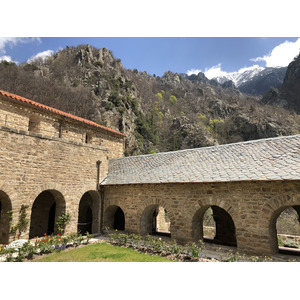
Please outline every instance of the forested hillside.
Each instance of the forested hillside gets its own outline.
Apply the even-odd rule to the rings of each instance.
[[[260,98],[244,94],[232,86],[221,85],[215,82],[208,82],[204,79],[190,80],[168,70],[162,77],[124,68],[120,59],[116,59],[108,48],[97,49],[88,45],[82,45],[75,47],[68,47],[60,51],[46,60],[37,60],[33,62],[19,65],[5,62],[0,62],[0,89],[10,92],[94,121],[127,134],[125,155],[131,155],[184,149],[263,138],[300,133],[300,124],[299,117],[294,111],[260,103]]]

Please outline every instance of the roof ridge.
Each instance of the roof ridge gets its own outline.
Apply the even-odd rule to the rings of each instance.
[[[104,129],[105,130],[112,132],[119,135],[125,136],[126,135],[122,133],[109,128],[96,123],[90,120],[82,118],[72,114],[63,111],[43,104],[37,102],[18,95],[14,94],[1,90],[0,89],[0,94],[3,96],[7,97],[23,102],[30,104],[42,109],[48,110],[54,113],[73,119],[81,122],[87,124]]]
[[[225,144],[202,147],[187,149],[172,151],[162,152],[151,154],[147,154],[132,156],[118,158],[110,159],[110,161],[113,161],[127,159],[147,157],[155,157],[153,156],[172,154],[188,152],[192,152],[200,150],[216,148],[220,148],[232,146],[250,144],[259,143],[267,141],[270,141],[282,139],[287,139],[291,138],[298,137],[300,138],[300,134],[294,134],[296,135],[283,136],[267,138],[259,139],[252,140]]]

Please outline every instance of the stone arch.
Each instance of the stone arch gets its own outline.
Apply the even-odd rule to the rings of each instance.
[[[13,187],[6,184],[0,184],[0,191],[1,191],[6,194],[9,198],[11,202],[12,210],[13,210],[17,209],[16,205],[18,198],[19,200],[19,195],[15,189]]]
[[[266,242],[266,252],[273,254],[278,253],[279,250],[278,247],[277,233],[276,224],[277,219],[279,216],[286,208],[291,207],[300,206],[300,195],[289,193],[284,194],[279,194],[273,197],[272,201],[270,201],[263,206],[260,214],[258,218],[258,230],[260,234],[261,238],[263,238]]]
[[[275,253],[279,252],[278,244],[277,231],[276,222],[281,213],[286,209],[290,207],[293,207],[296,211],[298,213],[299,221],[300,223],[300,202],[298,198],[298,201],[292,201],[288,204],[286,203],[273,211],[269,219],[269,227],[268,225],[270,242],[271,253]],[[295,198],[297,197],[292,197]]]
[[[33,207],[32,206],[35,200],[43,191],[50,190],[54,190],[59,192],[63,197],[65,199],[69,198],[68,195],[69,194],[65,187],[65,186],[62,185],[57,183],[50,182],[37,186],[35,189],[29,196],[29,206]]]
[[[45,234],[57,234],[58,230],[56,224],[57,218],[65,211],[66,205],[64,197],[61,192],[53,189],[47,189],[49,190],[42,191],[35,199],[32,206],[31,213],[30,229],[29,234],[29,238],[32,238],[36,236],[41,236]]]
[[[238,212],[238,208],[233,205],[227,201],[222,200],[222,197],[217,195],[212,195],[208,197],[199,197],[199,199],[195,204],[188,207],[187,208],[186,217],[187,215],[187,221],[191,223],[192,223],[196,212],[205,207],[205,211],[203,212],[203,216],[205,212],[209,207],[214,205],[219,207],[223,209],[230,214],[231,217],[233,221],[236,226],[240,223],[239,213]]]
[[[85,234],[87,232],[92,233],[96,233],[100,231],[100,219],[99,215],[100,209],[100,196],[98,192],[93,190],[90,190],[83,194],[83,195],[80,200],[78,207],[78,218],[77,231],[81,233],[81,234]]]
[[[194,241],[203,240],[203,219],[204,215],[208,208],[212,208],[213,213],[213,217],[216,224],[216,233],[214,238],[211,242],[224,245],[237,246],[236,231],[236,227],[233,216],[236,215],[231,213],[231,207],[227,207],[221,202],[217,202],[224,207],[214,204],[209,201],[209,203],[203,203],[198,210],[194,213],[192,220],[192,238]]]
[[[111,229],[121,230],[125,230],[125,215],[123,210],[120,206],[114,205],[109,205],[111,206],[107,207],[104,214],[103,223],[104,228],[107,227]]]
[[[157,202],[159,203],[152,204],[148,204],[139,215],[140,215],[140,231],[141,235],[145,235],[149,234],[160,235],[171,236],[172,220],[173,213],[171,209],[169,209],[167,204],[163,202]],[[169,217],[170,226],[168,227],[169,231],[165,232],[158,230],[157,217],[160,212],[159,213],[160,209],[161,208],[168,213],[168,219]]]
[[[9,240],[9,217],[7,213],[7,212],[12,210],[12,205],[11,201],[9,197],[4,191],[0,190],[0,244],[8,244]]]

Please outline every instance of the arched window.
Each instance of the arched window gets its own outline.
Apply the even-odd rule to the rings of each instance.
[[[100,219],[98,215],[99,214],[100,204],[100,199],[99,195],[97,191],[87,191],[82,197],[79,204],[78,219],[78,224],[77,228],[78,232],[82,234],[86,234],[86,232],[91,233],[95,233],[99,232],[100,228]]]
[[[141,234],[147,234],[165,236],[171,236],[170,228],[171,226],[171,221],[168,214],[166,209],[164,207],[157,205],[149,205],[144,211],[141,217]]]
[[[300,205],[295,206],[285,207],[277,212],[273,226],[276,226],[276,232],[278,244],[278,249],[280,253],[287,254],[293,254],[300,255]]]
[[[104,227],[107,227],[111,229],[124,230],[125,230],[125,216],[123,211],[120,207],[115,205],[111,205],[105,210],[104,219]]]
[[[12,210],[12,206],[11,201],[7,194],[0,190],[0,244],[7,244],[9,241],[9,217],[7,213],[7,212]]]
[[[196,241],[202,239],[207,242],[211,242],[216,244],[232,246],[237,246],[236,237],[236,232],[234,223],[229,213],[225,210],[218,206],[213,205],[211,206],[206,206],[198,210],[195,214],[193,218],[193,239]]]
[[[65,201],[61,193],[55,190],[46,190],[39,194],[33,203],[31,217],[29,238],[32,238],[36,236],[42,236],[46,233],[47,234],[57,234],[58,230],[56,224],[57,219],[65,210]]]

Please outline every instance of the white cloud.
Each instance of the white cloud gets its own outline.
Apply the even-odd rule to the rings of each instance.
[[[286,41],[283,43],[277,46],[268,54],[262,57],[258,57],[249,60],[256,62],[261,61],[265,61],[266,65],[266,67],[281,67],[288,66],[289,63],[299,54],[300,50],[300,38],[298,38],[297,41],[293,42]]]
[[[0,58],[0,62],[1,61],[13,62],[12,58],[9,56],[1,56]]]
[[[28,59],[27,63],[30,63],[36,60],[42,59],[40,60],[45,61],[45,59],[54,54],[54,51],[52,50],[47,50],[42,52],[41,52],[33,56],[29,59]]]
[[[188,76],[189,75],[196,74],[196,76],[199,72],[203,72],[208,79],[211,79],[218,76],[227,76],[229,73],[226,72],[221,70],[221,63],[218,64],[209,68],[205,68],[205,71],[203,71],[200,69],[191,69],[186,72]]]
[[[0,53],[6,54],[4,53],[6,53],[5,48],[7,45],[16,45],[17,41],[17,38],[10,38],[0,37]]]
[[[201,69],[192,69],[190,70],[189,70],[185,73],[189,76],[193,74],[197,74],[196,75],[200,72],[202,72]]]
[[[299,38],[294,42],[285,41],[284,43],[280,44],[273,49],[270,53],[264,56],[251,59],[249,60],[254,62],[265,61],[266,64],[265,67],[280,67],[287,66],[292,60],[293,62],[294,57],[298,56],[300,51],[300,38]],[[208,79],[211,79],[215,77],[224,76],[236,82],[242,74],[246,71],[249,73],[253,71],[253,75],[256,70],[261,70],[262,67],[255,65],[248,67],[241,68],[237,71],[233,72],[229,72],[223,71],[221,67],[221,63],[216,65],[209,68],[205,68],[205,72],[200,69],[191,69],[187,71],[187,75],[196,74],[196,76],[199,72],[203,72]]]
[[[215,77],[222,76],[227,76],[229,73],[226,72],[221,70],[221,63],[220,63],[216,65],[211,67],[212,68],[206,68],[204,72],[205,76],[209,79],[211,79]]]
[[[186,72],[188,76],[189,75],[196,74],[196,76],[199,72],[203,72],[208,79],[212,79],[212,78],[220,76],[226,76],[231,73],[227,73],[227,72],[221,70],[221,63],[218,64],[209,68],[205,68],[205,71],[203,71],[200,69],[191,69]]]
[[[14,37],[0,37],[0,53],[1,53],[5,54],[6,52],[5,48],[8,47],[12,47],[18,45],[16,44],[21,44],[35,42],[41,43],[41,39],[37,37],[38,38],[32,37],[34,38],[26,38],[20,37],[22,38]]]

